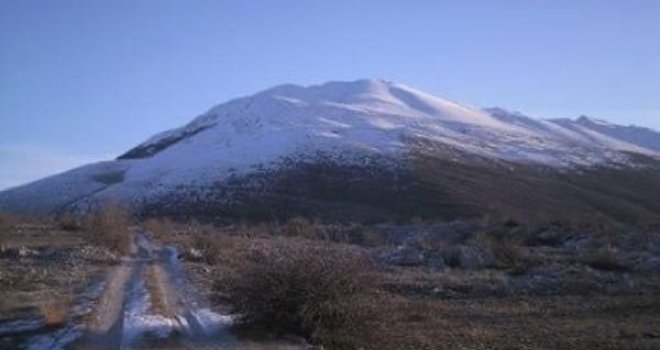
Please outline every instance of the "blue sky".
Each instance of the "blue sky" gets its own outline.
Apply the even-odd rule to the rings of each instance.
[[[179,126],[217,103],[283,83],[313,84],[331,80],[378,78],[402,82],[437,95],[478,106],[501,106],[541,117],[573,117],[583,114],[599,116],[615,122],[660,128],[660,1],[628,0],[512,1],[502,0],[410,1],[366,0],[295,0],[291,1],[209,0],[97,0],[2,0],[0,4],[0,188],[6,188],[91,161],[110,158],[164,129]]]

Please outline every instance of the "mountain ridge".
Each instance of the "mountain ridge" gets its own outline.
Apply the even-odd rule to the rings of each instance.
[[[359,207],[385,216],[404,207],[421,209],[415,203],[429,187],[443,188],[435,192],[441,197],[423,199],[425,203],[444,203],[444,209],[452,199],[463,208],[464,197],[446,184],[462,188],[438,163],[465,176],[471,171],[482,171],[498,177],[513,169],[526,174],[532,167],[555,173],[578,174],[601,168],[631,170],[654,164],[660,157],[660,133],[648,129],[605,124],[586,119],[541,120],[500,108],[482,109],[439,98],[404,85],[381,80],[360,80],[352,82],[331,82],[313,86],[282,85],[215,106],[183,126],[157,134],[113,160],[89,165],[0,193],[0,210],[53,212],[87,210],[98,203],[113,200],[125,203],[138,212],[156,213],[166,206],[173,216],[178,212],[194,213],[196,208],[208,208],[208,213],[247,212],[268,196],[272,207],[299,207],[281,201],[311,201],[321,208],[331,201],[355,205],[363,199],[350,196],[343,199],[330,194],[331,189],[340,192],[349,189],[370,200]],[[299,178],[307,193],[300,192],[288,178]],[[380,191],[370,184],[380,184],[385,197],[372,196],[369,191]],[[526,178],[533,178],[532,187],[542,179],[532,170]],[[384,204],[398,199],[406,205]],[[443,172],[441,182],[434,177]]]

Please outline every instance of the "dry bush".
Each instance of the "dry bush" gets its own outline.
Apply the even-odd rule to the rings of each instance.
[[[66,300],[54,300],[60,298],[51,298],[53,299],[44,302],[38,305],[39,310],[47,326],[51,327],[62,326],[66,321],[69,308],[69,302]]]
[[[283,229],[283,235],[290,237],[298,237],[310,239],[317,239],[321,238],[318,226],[307,218],[303,217],[295,217],[290,219],[284,224]]]
[[[0,251],[5,249],[8,243],[11,227],[9,220],[4,215],[0,214]]]
[[[529,264],[527,255],[523,247],[512,237],[504,231],[491,231],[483,232],[476,235],[473,240],[476,246],[489,252],[494,259],[494,263],[492,267],[504,269],[524,270]]]
[[[203,224],[193,221],[188,224],[178,238],[179,244],[185,248],[184,256],[187,260],[194,261],[201,261],[213,266],[222,260],[233,243],[233,240],[229,237],[227,232],[224,232],[209,224]],[[239,235],[235,237],[243,237]]]
[[[625,263],[621,261],[617,254],[616,250],[610,245],[606,245],[587,256],[585,260],[586,264],[596,269],[608,271],[619,271],[628,269],[628,267]]]
[[[129,253],[132,242],[132,235],[130,234],[129,227],[131,223],[130,216],[127,209],[116,203],[107,203],[94,212],[90,214],[87,219],[87,227],[91,232],[93,240],[97,243],[105,246],[110,249],[124,254]]]
[[[245,238],[265,237],[269,237],[275,234],[280,232],[281,230],[277,222],[273,222],[269,223],[265,222],[254,223],[242,222],[238,225],[237,225],[231,233],[234,235]]]
[[[169,219],[157,218],[150,218],[141,223],[141,225],[144,230],[148,232],[152,235],[157,238],[164,238],[172,235],[174,231],[173,223]]]
[[[440,235],[436,234],[422,234],[414,238],[414,245],[423,251],[428,252],[436,252],[441,251],[446,248],[447,244]]]
[[[251,262],[246,262],[228,283],[228,300],[235,313],[241,315],[241,325],[274,333],[293,333],[304,337],[316,344],[321,344],[333,349],[351,349],[372,347],[372,337],[378,330],[377,306],[372,294],[368,261],[361,255],[341,249],[306,245],[278,246],[256,252]]]
[[[201,255],[201,259],[209,265],[213,265],[219,262],[222,254],[222,242],[219,235],[211,233],[203,233],[201,234],[197,234],[191,237],[191,242],[192,248],[198,251]]]
[[[82,229],[83,225],[80,217],[75,215],[71,213],[63,213],[65,214],[58,215],[55,219],[57,226],[61,229],[67,231],[77,231]]]
[[[352,243],[368,247],[375,247],[388,245],[389,243],[384,235],[373,230],[362,227],[360,227],[355,238],[353,239]]]

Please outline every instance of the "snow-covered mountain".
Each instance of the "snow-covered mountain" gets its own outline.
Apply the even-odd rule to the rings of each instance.
[[[419,153],[435,155],[439,158],[464,163],[488,161],[492,166],[511,165],[556,169],[561,172],[607,167],[635,167],[639,156],[649,159],[660,158],[660,133],[649,129],[614,125],[592,118],[542,120],[497,108],[482,109],[442,99],[401,84],[377,80],[360,80],[352,82],[333,82],[308,87],[284,85],[216,106],[184,126],[158,134],[114,160],[93,164],[0,193],[0,210],[48,212],[84,208],[101,201],[114,200],[130,203],[137,210],[167,206],[185,199],[188,206],[205,206],[221,202],[228,206],[245,199],[245,192],[267,192],[271,188],[269,176],[298,164],[332,164],[351,169],[379,169],[389,174],[410,170],[410,158]],[[238,182],[240,186],[240,197],[236,192]],[[193,214],[196,208],[187,208]]]

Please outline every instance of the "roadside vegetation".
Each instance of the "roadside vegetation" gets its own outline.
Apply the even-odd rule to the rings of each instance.
[[[405,222],[370,224],[324,222],[317,218],[295,217],[285,221],[214,223],[150,218],[141,223],[144,232],[165,246],[172,246],[194,288],[219,312],[233,315],[232,331],[243,339],[256,340],[296,337],[323,349],[456,349],[529,348],[568,349],[655,349],[660,341],[660,229],[656,226],[635,227],[603,226],[596,221],[562,222],[547,220],[520,221],[506,216],[439,223],[419,218]],[[47,327],[58,328],[70,322],[78,295],[116,265],[124,254],[130,254],[132,226],[131,215],[122,207],[110,203],[84,216],[31,217],[0,216],[0,293],[0,315],[6,319],[37,315]],[[163,313],[172,308],[162,287],[163,272],[149,265],[145,279],[152,296],[152,307]]]
[[[0,323],[7,320],[38,317],[46,327],[55,328],[61,327],[71,320],[73,316],[80,317],[84,310],[74,308],[73,301],[91,285],[103,279],[107,269],[118,263],[121,256],[128,253],[131,245],[130,216],[126,210],[114,204],[100,206],[97,211],[84,215],[65,214],[50,216],[35,216],[0,214],[0,287]],[[0,348],[11,343],[12,337],[0,334]]]
[[[418,220],[407,223],[365,225],[357,223],[335,224],[301,217],[282,222],[241,223],[217,226],[195,222],[181,223],[159,219],[146,220],[145,228],[166,243],[179,247],[181,256],[195,284],[220,308],[236,315],[234,330],[245,337],[301,336],[310,343],[330,349],[480,349],[503,348],[621,349],[652,348],[660,335],[660,301],[655,297],[660,291],[660,233],[652,228],[622,228],[616,233],[593,224],[543,221],[522,223],[506,217],[443,223]]]
[[[106,203],[99,208],[93,211],[82,218],[84,228],[91,234],[90,238],[99,244],[121,254],[125,254],[129,253],[132,241],[132,236],[130,230],[131,218],[127,209],[116,203]]]
[[[302,336],[315,344],[321,344],[333,349],[352,349],[373,346],[378,337],[385,338],[379,327],[384,315],[379,314],[380,308],[374,301],[379,295],[373,288],[370,263],[366,257],[351,250],[303,243],[289,246],[277,246],[253,252],[255,256],[245,262],[228,281],[225,293],[233,314],[240,315],[239,320],[243,327],[282,334],[294,334]]]

